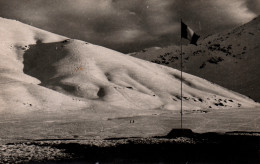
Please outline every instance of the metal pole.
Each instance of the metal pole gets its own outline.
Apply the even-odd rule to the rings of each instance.
[[[181,129],[182,129],[182,122],[183,122],[182,117],[183,117],[183,111],[182,111],[182,67],[183,67],[183,64],[182,64],[182,36],[181,36],[181,64],[180,65],[181,66],[181,112],[180,113],[181,113]],[[181,23],[182,23],[182,19],[181,19]],[[181,35],[183,35],[181,34]],[[182,25],[181,26],[182,26]]]

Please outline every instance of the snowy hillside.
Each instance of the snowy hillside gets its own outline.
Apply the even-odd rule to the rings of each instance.
[[[140,111],[152,109],[169,110],[180,110],[180,73],[178,70],[139,59],[99,46],[77,40],[70,39],[35,28],[16,21],[0,18],[0,37],[1,35],[0,47],[0,112],[13,112],[17,113],[37,110],[50,111],[66,110],[101,109],[105,111],[111,109]],[[183,73],[183,101],[184,109],[191,110],[203,109],[234,108],[249,108],[257,106],[258,104],[246,97],[211,83],[201,78],[189,74]]]
[[[260,73],[259,69],[260,61],[260,18],[259,16],[250,22],[241,26],[221,33],[209,36],[205,38],[201,38],[198,43],[198,46],[190,45],[184,45],[188,42],[184,42],[183,51],[184,71],[199,77],[201,77],[229,89],[250,97],[256,101],[260,102],[260,96],[259,92],[260,88]],[[178,69],[180,68],[180,46],[170,46],[164,48],[156,49],[152,48],[143,50],[143,51],[135,53],[131,53],[132,56]]]

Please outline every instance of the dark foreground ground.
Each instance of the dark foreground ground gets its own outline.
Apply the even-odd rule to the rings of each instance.
[[[189,130],[180,130],[176,129],[171,131],[168,135],[161,137],[137,138],[113,138],[101,140],[39,140],[1,145],[0,148],[0,155],[1,163],[260,163],[260,133],[256,132],[231,132],[223,134],[211,133],[202,133],[204,134],[195,133]]]
[[[194,110],[185,111],[183,117],[183,127],[193,131],[180,131],[175,129],[180,127],[180,119],[179,111],[155,110],[151,110],[143,112],[129,111],[119,110],[111,112],[112,111],[97,110],[93,111],[43,112],[38,111],[29,113],[22,115],[0,114],[0,163],[110,163],[260,163],[260,111],[258,107],[253,109],[239,109],[217,110]],[[162,137],[153,137],[155,136],[164,136]]]

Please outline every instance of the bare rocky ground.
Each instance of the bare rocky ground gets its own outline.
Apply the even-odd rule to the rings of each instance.
[[[161,137],[133,138],[119,138],[83,140],[44,140],[32,141],[8,144],[0,146],[1,153],[0,154],[1,163],[260,163],[260,133],[252,132],[234,132],[218,134],[219,133],[202,133],[204,134],[195,133],[187,129],[182,130],[176,129],[171,131],[168,135]]]

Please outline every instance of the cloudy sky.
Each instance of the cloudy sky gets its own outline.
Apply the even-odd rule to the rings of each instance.
[[[178,44],[180,36],[180,18],[201,36],[211,34],[240,25],[249,21],[260,14],[260,0],[0,0],[0,16],[6,18],[15,19],[42,29],[72,38],[78,39],[101,45],[123,52],[131,52],[154,46],[165,46],[173,44]]]

